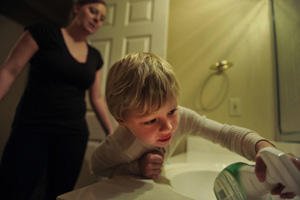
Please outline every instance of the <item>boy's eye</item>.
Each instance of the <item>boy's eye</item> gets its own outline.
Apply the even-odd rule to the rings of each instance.
[[[172,115],[175,114],[176,110],[177,112],[177,108],[176,108],[172,110],[168,113],[168,115]]]
[[[157,120],[158,119],[154,119],[144,122],[145,125],[150,125],[156,122]]]

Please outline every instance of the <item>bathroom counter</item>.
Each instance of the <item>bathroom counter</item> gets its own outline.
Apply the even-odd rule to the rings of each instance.
[[[193,200],[190,198],[175,192],[169,185],[161,183],[156,183],[152,180],[144,179],[139,179],[127,176],[119,176],[109,179],[105,179],[91,185],[69,192],[64,194],[57,197],[57,200],[100,200],[133,200],[137,199],[148,200],[159,199],[186,200]]]
[[[213,192],[213,186],[215,178],[221,170],[230,164],[236,162],[244,162],[250,164],[254,164],[254,163],[211,142],[196,136],[189,136],[187,142],[187,147],[186,152],[173,156],[165,162],[164,171],[164,176],[168,179],[169,183],[167,184],[158,183],[148,179],[137,179],[132,177],[124,176],[115,177],[111,179],[105,179],[92,184],[59,196],[57,200],[143,200],[151,200],[155,199],[164,200],[204,200],[215,200],[216,198]],[[291,152],[298,156],[300,151],[299,144],[293,145],[276,143],[277,146],[287,152]],[[297,196],[294,200],[300,200]],[[274,200],[279,198],[273,197]]]

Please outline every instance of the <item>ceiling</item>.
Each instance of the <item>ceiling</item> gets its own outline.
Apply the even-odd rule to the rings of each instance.
[[[61,25],[66,23],[69,15],[69,12],[71,8],[73,0],[2,0],[0,4],[0,14],[5,16],[25,26],[38,21],[51,21],[57,24]]]

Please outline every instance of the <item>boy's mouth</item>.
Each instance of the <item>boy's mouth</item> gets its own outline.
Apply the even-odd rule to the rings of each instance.
[[[172,135],[170,134],[166,136],[159,139],[158,141],[161,142],[166,142],[170,140]]]

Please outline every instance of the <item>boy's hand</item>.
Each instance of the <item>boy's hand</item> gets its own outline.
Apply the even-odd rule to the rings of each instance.
[[[163,166],[163,156],[160,152],[154,151],[153,152],[149,152],[143,155],[139,160],[139,165],[142,175],[147,178],[153,179],[157,179],[160,175],[162,166]]]

